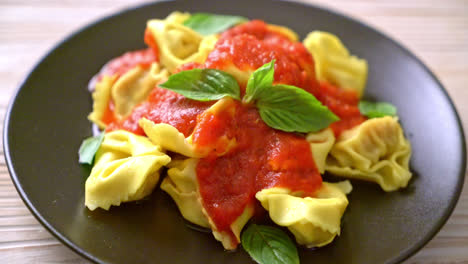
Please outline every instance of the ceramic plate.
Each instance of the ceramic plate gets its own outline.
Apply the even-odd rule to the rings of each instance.
[[[189,228],[169,196],[158,189],[146,200],[113,208],[108,212],[102,210],[90,211],[84,207],[84,182],[91,169],[78,164],[77,151],[82,140],[92,134],[87,115],[93,106],[87,88],[88,81],[107,61],[127,51],[144,47],[143,34],[147,19],[164,17],[172,11],[207,12],[240,15],[290,27],[303,37],[312,30],[324,30],[338,35],[353,54],[366,59],[369,64],[369,77],[365,97],[370,99],[391,102],[397,106],[401,123],[413,147],[411,166],[414,176],[407,189],[385,194],[379,186],[353,181],[354,191],[349,195],[350,204],[342,221],[342,235],[329,245],[316,250],[299,249],[301,263],[357,263],[361,264],[398,263],[416,252],[436,234],[449,217],[459,196],[464,178],[466,157],[465,142],[459,118],[450,99],[438,80],[414,55],[397,43],[375,30],[357,21],[328,10],[297,3],[262,0],[212,1],[160,2],[121,12],[84,28],[63,41],[36,66],[22,84],[10,106],[5,120],[4,141],[5,154],[12,179],[25,203],[41,223],[62,242],[84,257],[96,262],[113,263],[253,263],[244,251],[226,252],[210,233],[202,233]]]

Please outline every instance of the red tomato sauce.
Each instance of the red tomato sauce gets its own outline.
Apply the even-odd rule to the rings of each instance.
[[[283,35],[274,31],[269,30],[263,21],[253,20],[253,21],[240,25],[229,30],[222,34],[216,45],[214,50],[210,53],[205,64],[206,68],[213,68],[222,70],[232,64],[242,71],[254,70],[271,61],[276,59],[275,68],[275,74],[274,78],[276,83],[290,84],[304,89],[310,91],[311,87],[318,85],[315,81],[314,61],[311,55],[301,43],[297,42],[293,42]]]
[[[196,169],[199,188],[203,206],[219,231],[224,231],[232,236],[235,242],[234,234],[230,230],[230,226],[242,213],[247,206],[254,206],[256,193],[262,189],[274,187],[284,187],[294,191],[300,191],[307,195],[311,195],[321,186],[322,180],[313,160],[309,144],[303,136],[276,130],[269,127],[262,121],[255,107],[229,99],[225,104],[228,105],[215,113],[208,111],[202,114],[194,131],[192,139],[195,146],[200,149],[211,149],[210,155],[200,160]],[[234,145],[227,149],[227,141],[235,141]]]
[[[331,124],[330,128],[331,127],[334,132],[336,138],[344,131],[352,128],[360,124],[367,119],[360,113],[358,106],[359,100],[357,93],[354,91],[348,90],[344,90],[325,82],[321,82],[318,90],[312,92],[316,97],[319,100],[341,119],[340,120]]]
[[[107,125],[117,121],[114,113],[114,103],[111,99],[109,103],[110,104],[108,104],[101,121],[105,124]]]
[[[144,41],[148,46],[150,48],[127,52],[120,56],[109,61],[101,70],[96,77],[97,81],[101,80],[103,76],[112,76],[116,75],[119,77],[126,73],[126,72],[139,65],[144,68],[149,68],[153,62],[159,62],[159,49],[156,42],[153,37],[150,31],[147,29],[144,35]]]
[[[137,106],[130,115],[121,121],[116,121],[110,124],[109,125],[106,130],[110,131],[122,129],[132,132],[139,135],[144,135],[144,131],[139,127],[138,122],[141,118],[146,118],[156,123],[165,123],[173,126],[186,136],[186,137],[190,135],[195,127],[197,116],[203,112],[215,102],[201,102],[188,99],[177,93],[164,89],[156,87],[151,92],[147,101]]]
[[[143,50],[133,51],[124,53],[123,55],[113,59],[106,64],[101,70],[95,78],[99,81],[105,76],[112,76],[117,75],[117,79],[118,78],[133,68],[139,66],[145,68],[149,68],[151,64],[157,60],[155,54],[152,49],[148,48]],[[118,121],[114,113],[114,103],[112,99],[110,99],[101,121],[105,124],[115,126],[114,123]]]
[[[153,52],[153,54],[155,61],[159,61],[159,48],[156,41],[153,36],[150,30],[148,28],[145,30],[144,37],[144,42],[150,47]]]
[[[274,59],[276,60],[274,82],[292,85],[302,88],[312,94],[340,118],[340,120],[331,125],[336,137],[340,135],[342,131],[349,129],[363,122],[366,118],[361,115],[357,106],[359,99],[356,93],[352,91],[346,91],[329,84],[325,83],[318,84],[315,78],[314,61],[311,55],[303,45],[302,43],[290,41],[287,37],[278,32],[270,30],[263,21],[254,20],[233,28],[223,33],[220,38],[214,49],[209,55],[204,66],[208,68],[224,69],[232,63],[241,70],[247,71],[252,69],[256,69]],[[196,67],[191,64],[191,68]]]
[[[127,52],[120,56],[109,61],[101,70],[97,76],[97,80],[100,81],[103,76],[112,76],[117,75],[118,78],[133,68],[139,66],[145,69],[149,68],[152,63],[159,61],[159,50],[157,44],[148,29],[146,29],[144,37],[144,41],[150,48],[134,51]],[[113,128],[107,130],[112,130],[116,129],[120,126],[114,123],[118,122],[114,112],[114,103],[111,99],[104,113],[104,115],[101,121],[105,124]],[[129,131],[136,132],[142,135],[142,130],[130,125],[126,125]]]
[[[103,76],[111,76],[116,75],[119,77],[126,73],[126,72],[139,65],[144,68],[149,68],[152,63],[158,61],[157,57],[152,48],[139,50],[127,52],[120,56],[109,61],[102,69],[98,75],[98,81],[102,79]]]

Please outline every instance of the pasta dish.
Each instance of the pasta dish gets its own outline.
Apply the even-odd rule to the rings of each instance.
[[[86,140],[80,149],[80,162],[94,164],[85,186],[85,206],[91,210],[99,208],[107,210],[122,203],[139,200],[151,194],[158,186],[173,198],[182,216],[189,222],[211,230],[214,237],[228,250],[236,249],[240,243],[256,261],[261,262],[251,251],[248,244],[255,240],[255,234],[247,231],[249,225],[261,232],[270,232],[257,224],[268,220],[290,232],[298,244],[307,247],[322,247],[332,242],[340,233],[341,220],[348,205],[347,195],[352,191],[352,185],[362,180],[376,183],[385,192],[396,191],[407,186],[412,175],[409,169],[411,147],[399,123],[395,107],[388,103],[363,101],[368,71],[367,60],[352,55],[338,37],[329,32],[311,31],[302,42],[294,31],[282,26],[236,16],[174,12],[164,19],[152,19],[147,22],[144,38],[147,48],[128,52],[108,62],[92,80],[93,109],[88,118],[103,131],[100,135]],[[343,179],[338,182],[327,181],[326,172]]]

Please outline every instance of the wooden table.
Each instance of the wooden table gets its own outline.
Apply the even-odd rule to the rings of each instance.
[[[382,31],[406,46],[428,65],[431,70],[439,77],[456,105],[465,127],[468,123],[468,0],[439,1],[435,0],[355,0],[321,0],[312,2],[329,7],[359,19]],[[3,118],[10,98],[21,81],[39,59],[59,41],[74,31],[94,20],[142,1],[118,0],[80,0],[72,1],[50,0],[0,0],[0,117]],[[0,259],[2,263],[89,263],[66,247],[53,237],[35,220],[18,195],[11,181],[3,158],[0,158]],[[419,252],[404,263],[468,263],[468,183],[466,185],[455,211],[438,235]]]

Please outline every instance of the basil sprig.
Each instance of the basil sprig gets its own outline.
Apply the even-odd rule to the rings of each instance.
[[[318,131],[329,126],[333,122],[339,120],[332,112],[311,94],[295,86],[281,84],[277,85],[273,85],[274,68],[274,60],[268,63],[259,68],[252,74],[247,83],[246,94],[243,101],[247,103],[254,101],[264,122],[271,127],[280,130],[288,132],[301,132],[305,133]]]
[[[361,113],[362,114],[370,118],[375,118],[387,116],[396,116],[397,114],[397,110],[395,106],[389,103],[383,102],[378,102],[360,101],[358,106]]]
[[[193,13],[183,24],[186,26],[203,35],[209,35],[219,33],[233,26],[243,22],[247,21],[247,19],[243,17],[239,16],[221,15],[205,13]]]
[[[96,136],[85,139],[82,143],[79,149],[79,163],[84,164],[88,164],[92,165],[94,158],[94,157],[102,142],[104,138],[105,134],[103,131],[102,133]]]
[[[269,126],[276,129],[288,132],[300,132],[305,133],[318,131],[329,126],[333,122],[339,120],[332,112],[311,94],[298,87],[283,84],[273,85],[274,67],[274,61],[264,65],[253,72],[248,81],[246,89],[246,93],[242,101],[245,103],[254,103],[258,110],[263,121]],[[240,89],[234,77],[222,71],[213,69],[196,69],[180,72],[169,77],[168,81],[160,85],[161,88],[168,89],[181,94],[190,99],[202,101],[217,100],[227,96],[240,100]]]
[[[273,227],[261,225],[252,224],[242,233],[241,240],[242,246],[257,263],[262,264],[299,264],[299,258],[296,246],[294,244],[288,236],[281,230]]]

